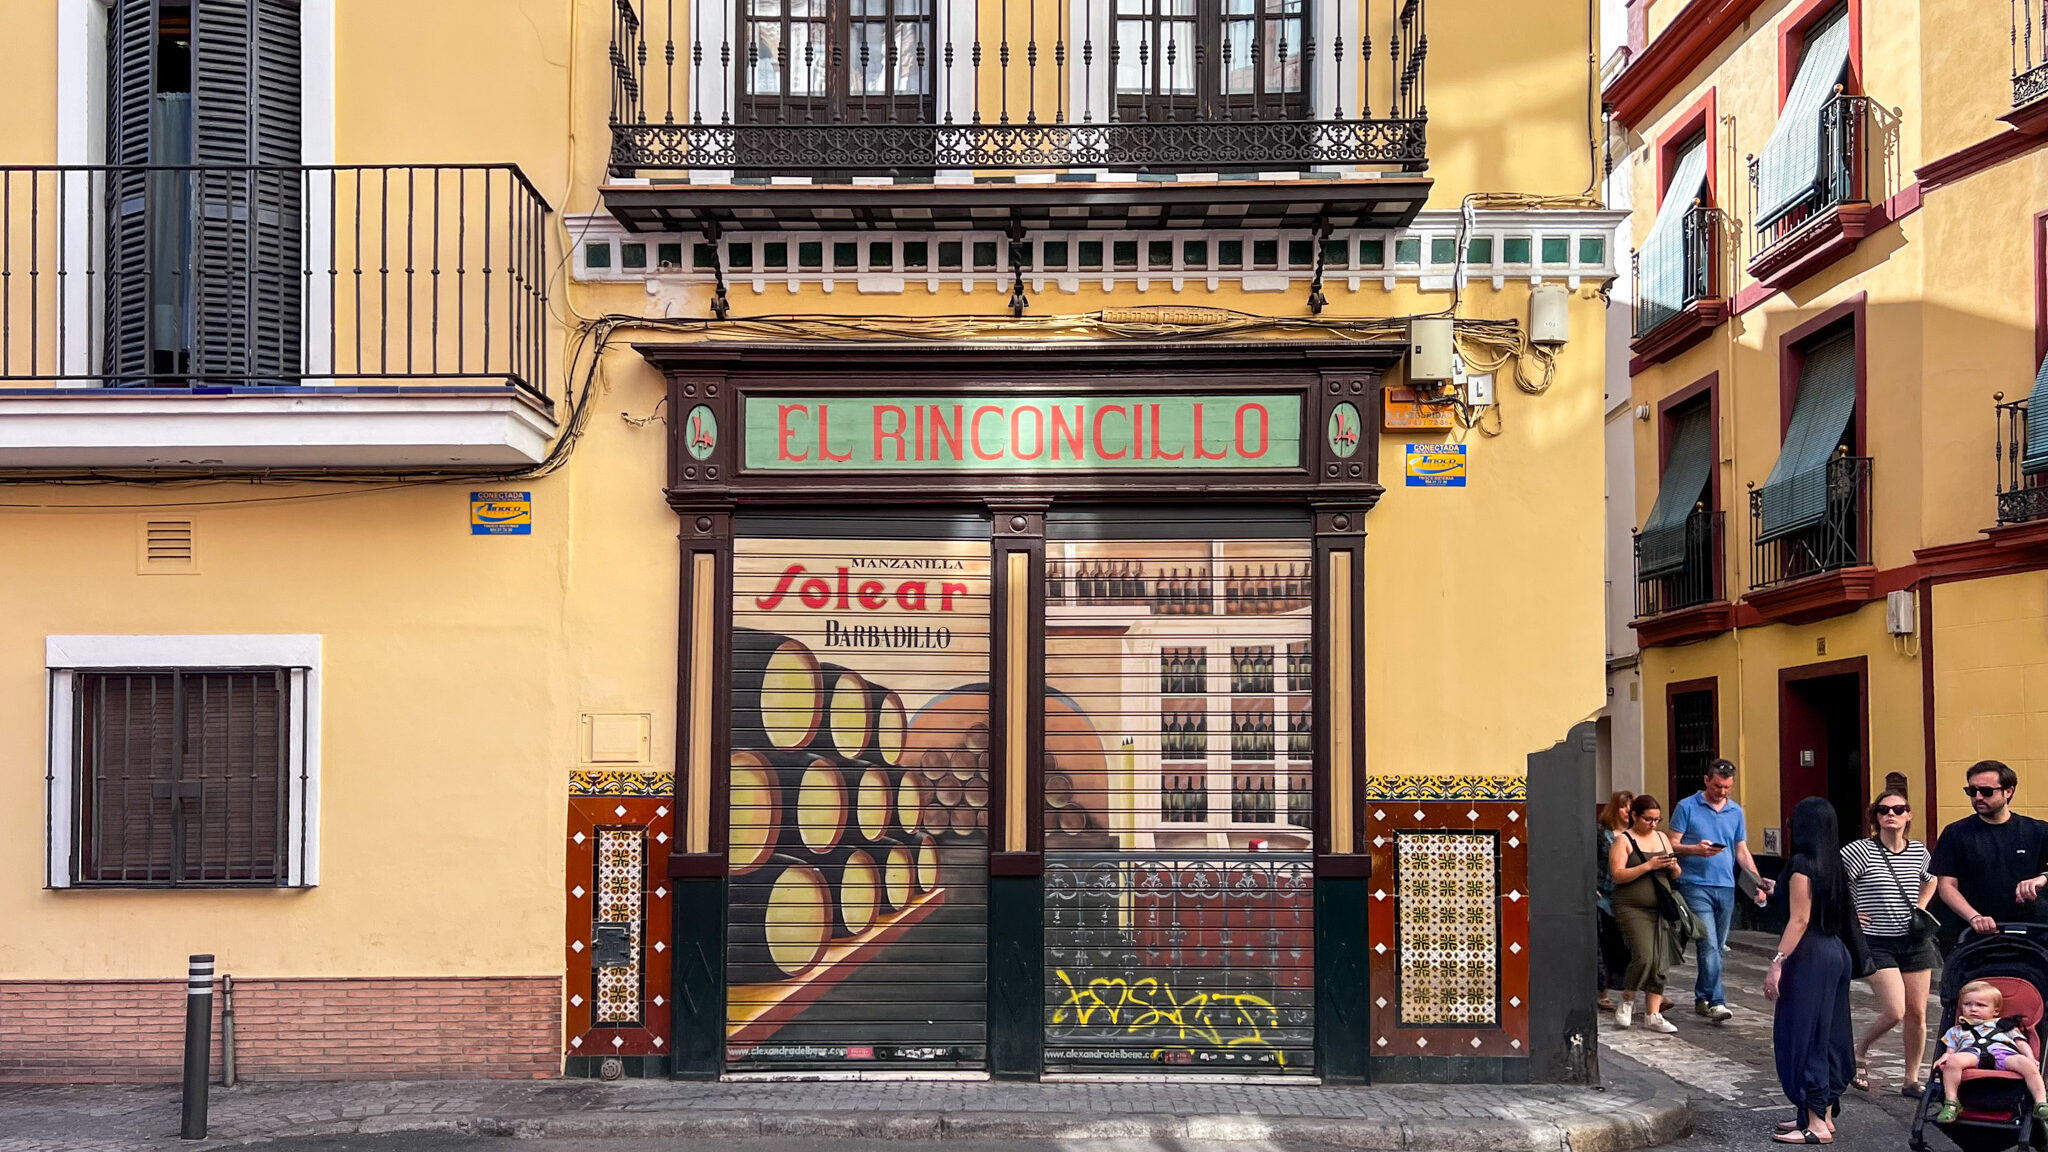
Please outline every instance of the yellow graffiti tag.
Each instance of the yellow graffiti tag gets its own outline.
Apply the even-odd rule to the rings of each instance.
[[[1182,998],[1171,985],[1151,976],[1133,980],[1121,977],[1097,977],[1079,987],[1064,969],[1055,972],[1066,991],[1066,1001],[1053,1009],[1051,1023],[1104,1028],[1132,1036],[1147,1035],[1158,1029],[1170,1029],[1182,1043],[1199,1042],[1218,1048],[1252,1047],[1270,1052],[1278,1064],[1285,1065],[1285,1053],[1264,1037],[1263,1029],[1281,1026],[1277,1006],[1253,994],[1201,992]]]

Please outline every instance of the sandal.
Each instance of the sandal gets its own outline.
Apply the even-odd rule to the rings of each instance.
[[[1934,1124],[1947,1124],[1955,1122],[1959,1117],[1961,1109],[1959,1102],[1955,1101],[1945,1101],[1934,1117]]]
[[[1824,1139],[1810,1129],[1801,1128],[1778,1133],[1771,1138],[1773,1142],[1782,1144],[1825,1145],[1833,1143],[1832,1135]]]
[[[1898,1093],[1903,1097],[1911,1099],[1917,1099],[1925,1095],[1927,1086],[1925,1082],[1910,1080],[1902,1084]]]
[[[1855,1089],[1866,1093],[1870,1091],[1869,1071],[1867,1065],[1859,1064],[1855,1070],[1851,1085]]]

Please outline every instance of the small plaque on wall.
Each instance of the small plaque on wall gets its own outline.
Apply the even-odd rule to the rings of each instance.
[[[1390,431],[1425,429],[1453,429],[1456,419],[1453,405],[1449,403],[1431,403],[1424,400],[1415,388],[1397,387],[1386,389],[1383,407],[1383,429]]]
[[[631,949],[631,925],[627,923],[596,923],[593,932],[593,966],[600,969],[628,967],[632,964]]]

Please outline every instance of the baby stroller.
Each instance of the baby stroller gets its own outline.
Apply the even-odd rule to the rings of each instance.
[[[1985,980],[2001,989],[2005,1017],[2019,1017],[2033,1052],[2042,1055],[2043,990],[2048,988],[2048,925],[2013,924],[1990,936],[1969,934],[1946,961],[1941,988],[1941,1032],[1955,1024],[1960,989],[1970,981]],[[2032,1102],[2016,1073],[1974,1069],[1964,1074],[1958,1097],[1963,1107],[1957,1120],[1937,1127],[1963,1152],[1991,1152],[2011,1148],[2048,1148],[2048,1136],[2032,1115]],[[1911,1128],[1910,1147],[1916,1152],[1927,1150],[1926,1132],[1946,1098],[1939,1071],[1932,1074]],[[1938,1061],[1945,1052],[1938,1043],[1932,1059]]]

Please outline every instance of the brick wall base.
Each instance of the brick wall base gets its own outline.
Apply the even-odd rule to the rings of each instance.
[[[266,979],[237,977],[234,981],[238,1077],[260,1081],[550,1077],[559,1074],[562,1033],[559,977],[347,978]],[[0,1082],[177,1082],[181,1076],[185,997],[184,980],[0,981]],[[217,1079],[222,1055],[219,1019],[223,1001],[216,984],[213,1059]]]

